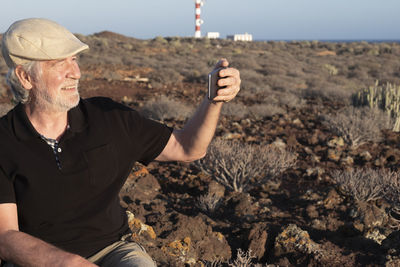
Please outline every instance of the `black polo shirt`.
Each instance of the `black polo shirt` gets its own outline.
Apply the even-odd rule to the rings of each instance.
[[[126,215],[119,203],[118,194],[132,168],[135,161],[147,164],[160,154],[170,137],[171,129],[154,121],[142,117],[138,112],[106,98],[92,98],[80,101],[78,106],[68,112],[69,128],[60,139],[58,153],[61,169],[57,165],[52,148],[41,138],[28,119],[22,105],[18,105],[0,120],[0,203],[16,203],[18,208],[18,217],[20,230],[68,251],[87,257],[120,238],[128,229]]]

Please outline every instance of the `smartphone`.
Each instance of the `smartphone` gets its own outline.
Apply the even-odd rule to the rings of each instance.
[[[208,74],[208,98],[209,100],[213,100],[217,95],[218,88],[219,89],[224,88],[217,85],[218,80],[224,77],[220,77],[219,75],[219,71],[225,68],[223,67],[222,67],[212,71],[212,72]]]

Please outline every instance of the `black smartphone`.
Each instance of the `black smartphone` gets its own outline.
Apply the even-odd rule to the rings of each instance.
[[[222,67],[212,71],[212,72],[208,74],[208,98],[209,100],[213,100],[217,95],[218,88],[219,89],[224,88],[217,85],[218,80],[224,77],[220,77],[219,75],[219,71],[225,68],[223,67]]]

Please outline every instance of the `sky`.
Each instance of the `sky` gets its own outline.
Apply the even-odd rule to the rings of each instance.
[[[222,39],[228,35],[247,32],[253,35],[253,39],[260,40],[400,40],[400,0],[206,0],[201,9],[201,18],[205,21],[201,28],[202,36],[209,32],[219,32]],[[20,19],[34,17],[47,18],[58,22],[73,32],[87,35],[106,30],[141,39],[150,39],[158,36],[169,37],[175,36],[186,37],[194,35],[194,0],[69,0],[65,1],[47,0],[0,0],[2,4],[0,10],[0,33],[5,32],[11,23]]]

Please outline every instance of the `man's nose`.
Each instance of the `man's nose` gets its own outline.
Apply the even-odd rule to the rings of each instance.
[[[68,60],[68,67],[67,78],[76,79],[80,79],[81,75],[80,69],[78,63],[76,59],[72,58]]]

